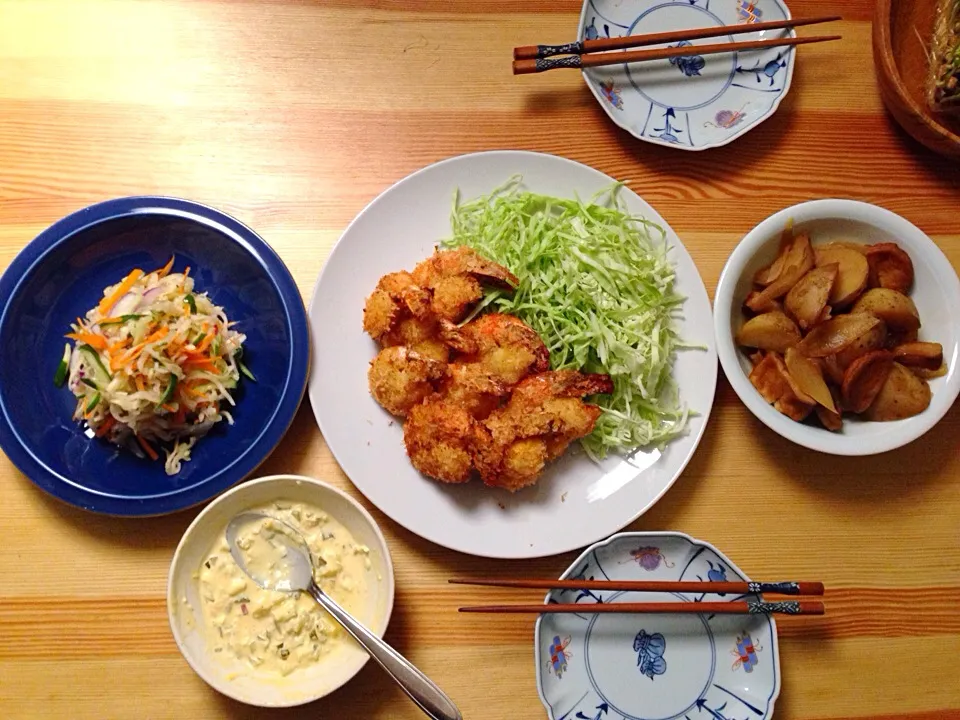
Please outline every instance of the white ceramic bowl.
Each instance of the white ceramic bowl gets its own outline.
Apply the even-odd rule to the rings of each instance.
[[[264,707],[294,706],[319,699],[347,683],[367,663],[368,655],[348,638],[346,645],[311,667],[298,670],[284,677],[257,675],[252,669],[229,665],[215,656],[205,640],[195,575],[207,552],[232,518],[242,511],[276,500],[306,502],[321,508],[346,527],[357,542],[369,546],[373,577],[366,603],[358,618],[380,637],[389,623],[394,601],[394,578],[392,562],[383,536],[373,518],[361,505],[337,488],[314,479],[291,475],[275,475],[243,483],[218,498],[200,513],[184,534],[174,554],[168,579],[167,606],[170,626],[179,649],[194,671],[214,689],[238,701]]]
[[[808,448],[836,455],[861,456],[892,450],[919,438],[939,421],[953,404],[960,390],[960,373],[957,366],[960,346],[960,324],[954,319],[960,305],[960,282],[949,260],[930,238],[907,220],[883,208],[852,200],[826,199],[804,203],[787,208],[769,217],[748,233],[733,251],[720,277],[714,301],[714,318],[719,361],[729,381],[745,405],[767,426],[791,441]],[[791,218],[796,230],[808,230],[814,245],[837,239],[864,243],[895,242],[912,258],[916,281],[910,294],[918,309],[921,320],[920,339],[941,342],[948,371],[945,376],[931,381],[932,401],[926,411],[914,417],[894,422],[872,422],[845,415],[843,431],[835,433],[813,425],[795,422],[777,411],[763,399],[748,379],[750,364],[747,356],[735,346],[734,335],[745,319],[741,309],[755,272],[775,259],[782,230]]]

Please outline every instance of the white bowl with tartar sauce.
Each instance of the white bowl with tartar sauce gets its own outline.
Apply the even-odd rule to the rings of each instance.
[[[310,548],[317,584],[351,614],[381,637],[387,628],[394,603],[394,573],[388,547],[375,521],[359,503],[337,488],[317,480],[293,475],[277,475],[246,482],[222,495],[201,512],[185,532],[174,555],[168,579],[167,606],[171,629],[181,654],[200,677],[218,691],[241,702],[264,707],[293,706],[317,700],[347,683],[369,659],[365,651],[307,595],[262,590],[244,574],[231,557],[224,534],[228,522],[241,512],[261,511],[299,530]],[[258,539],[269,544],[270,522],[257,530],[266,534]]]

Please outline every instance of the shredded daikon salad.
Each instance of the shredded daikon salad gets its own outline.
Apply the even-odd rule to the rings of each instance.
[[[57,386],[66,383],[77,399],[74,420],[85,421],[96,436],[130,448],[136,454],[158,460],[157,446],[164,444],[166,474],[179,473],[182,462],[189,460],[194,443],[222,419],[233,425],[233,417],[225,407],[236,405],[231,393],[237,386],[241,373],[254,380],[252,373],[240,362],[245,335],[235,331],[223,308],[215,305],[205,293],[195,293],[189,266],[181,273],[171,273],[173,257],[165,267],[147,274],[136,268],[115,285],[106,288],[99,304],[73,323],[67,337],[75,341],[75,348],[67,344],[55,377]]]
[[[668,258],[669,251],[663,227],[627,213],[618,193],[619,184],[601,193],[588,202],[539,195],[523,190],[520,178],[514,178],[490,194],[464,203],[456,195],[452,216],[453,236],[442,244],[448,247],[467,245],[492,260],[504,265],[521,280],[515,291],[489,290],[477,312],[490,307],[517,316],[537,330],[550,351],[552,369],[572,368],[611,375],[615,392],[592,399],[603,411],[592,434],[582,440],[583,448],[596,460],[611,451],[626,452],[642,446],[660,446],[684,432],[689,412],[682,404],[671,372],[677,349],[688,346],[679,340],[675,325],[684,299],[674,291],[675,271]]]

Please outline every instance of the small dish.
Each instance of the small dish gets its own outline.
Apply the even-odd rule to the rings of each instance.
[[[764,720],[772,716],[781,681],[776,623],[767,615],[732,615],[544,614],[536,622],[535,639],[538,690],[550,719],[622,717],[626,720],[693,717],[732,718],[749,717]],[[576,579],[742,581],[750,579],[713,546],[678,532],[622,533],[588,548],[560,577]],[[701,594],[553,590],[547,596],[544,603],[697,602],[705,597]],[[759,596],[710,596],[711,601],[735,601]]]
[[[827,199],[804,203],[784,209],[765,220],[748,233],[732,252],[721,274],[714,301],[714,317],[719,360],[729,381],[743,402],[757,418],[780,435],[802,446],[830,454],[856,456],[870,455],[892,450],[915,440],[932,428],[950,408],[960,392],[960,375],[957,364],[960,353],[960,330],[952,314],[960,304],[960,282],[948,259],[931,239],[907,220],[883,208],[853,200]],[[845,416],[843,431],[832,432],[817,426],[796,422],[783,415],[765,401],[749,381],[750,364],[746,355],[734,345],[734,335],[744,321],[742,306],[756,271],[772,261],[776,255],[781,233],[791,219],[796,231],[809,231],[814,245],[831,239],[863,243],[894,242],[910,255],[914,266],[915,280],[910,295],[917,307],[921,320],[920,339],[935,341],[943,345],[943,357],[948,369],[945,376],[931,380],[932,399],[929,408],[914,417],[892,422],[872,422]]]
[[[345,684],[365,665],[370,656],[347,637],[344,646],[317,663],[284,676],[258,675],[251,669],[215,657],[200,630],[203,624],[196,575],[209,549],[223,533],[228,522],[242,512],[273,501],[303,502],[318,506],[343,525],[357,542],[370,547],[371,576],[379,578],[367,596],[364,608],[356,617],[381,638],[389,624],[394,602],[394,578],[392,562],[384,537],[372,516],[358,503],[341,490],[318,480],[294,475],[276,475],[249,481],[225,493],[202,511],[186,530],[173,556],[167,585],[167,607],[169,623],[178,648],[188,663],[202,679],[219,692],[244,703],[265,707],[277,707],[299,705],[321,698]]]
[[[292,420],[305,390],[309,360],[309,341],[305,311],[297,286],[283,262],[264,240],[243,224],[214,209],[187,200],[155,197],[131,197],[111,200],[85,208],[56,222],[25,247],[0,278],[0,446],[16,466],[41,489],[75,506],[102,513],[137,516],[165,514],[203,502],[246,477],[274,450]],[[149,271],[163,266],[173,254],[178,272],[191,265],[198,292],[207,292],[247,336],[246,360],[258,380],[240,384],[232,427],[223,422],[197,444],[192,457],[175,476],[166,476],[162,462],[153,463],[90,436],[72,417],[76,400],[67,388],[56,388],[53,379],[71,321],[95,305],[106,287],[116,283],[136,266]]]
[[[722,146],[746,133],[773,114],[790,89],[795,57],[793,49],[774,48],[727,54],[680,58],[632,65],[615,65],[583,71],[585,82],[613,122],[642,141],[687,150],[702,150]],[[582,40],[790,19],[789,9],[779,0],[731,0],[721,3],[706,0],[585,0],[577,37]],[[683,45],[755,40],[796,35],[793,31],[774,30],[684,42]]]

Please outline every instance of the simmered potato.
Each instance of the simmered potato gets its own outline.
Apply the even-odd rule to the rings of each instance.
[[[816,267],[823,267],[834,264],[838,265],[838,273],[832,288],[829,300],[830,304],[835,307],[844,307],[853,302],[867,286],[869,267],[866,259],[863,254],[844,245],[833,243],[814,247],[815,263]]]
[[[787,292],[784,302],[784,306],[800,327],[805,330],[811,328],[820,321],[823,312],[827,306],[833,287],[838,275],[839,265],[835,263],[811,269]]]
[[[886,325],[881,321],[862,335],[850,346],[836,354],[836,361],[841,371],[845,370],[853,361],[871,351],[883,349],[886,343],[887,333]]]
[[[898,291],[885,288],[873,288],[864,293],[852,308],[851,313],[870,313],[882,319],[892,332],[907,332],[916,330],[921,326],[919,314],[915,305],[909,297]]]
[[[880,319],[868,313],[840,315],[818,325],[809,332],[798,345],[798,349],[805,355],[809,357],[824,357],[838,353],[853,345],[860,338],[881,323]]]
[[[931,402],[931,389],[925,380],[946,374],[941,344],[919,341],[920,317],[913,300],[905,294],[914,282],[914,268],[908,255],[894,243],[862,244],[844,240],[813,246],[805,233],[794,235],[789,224],[782,236],[776,261],[754,274],[754,286],[745,299],[743,309],[748,319],[736,334],[736,342],[747,353],[753,368],[748,377],[764,398],[780,412],[800,422],[815,412],[820,424],[829,431],[842,430],[844,413],[855,413],[868,420],[895,420],[921,413]]]
[[[782,271],[754,297],[749,299],[746,304],[752,311],[759,312],[771,301],[782,297],[814,266],[814,255],[809,236],[804,233],[795,237],[788,248]]]
[[[773,311],[759,315],[747,321],[736,335],[736,341],[738,345],[782,353],[786,352],[787,348],[795,346],[800,340],[801,336],[796,324],[781,311]]]
[[[929,405],[931,398],[931,391],[927,383],[901,364],[894,362],[884,383],[873,402],[863,415],[866,419],[874,421],[891,421],[911,417],[924,411]]]

